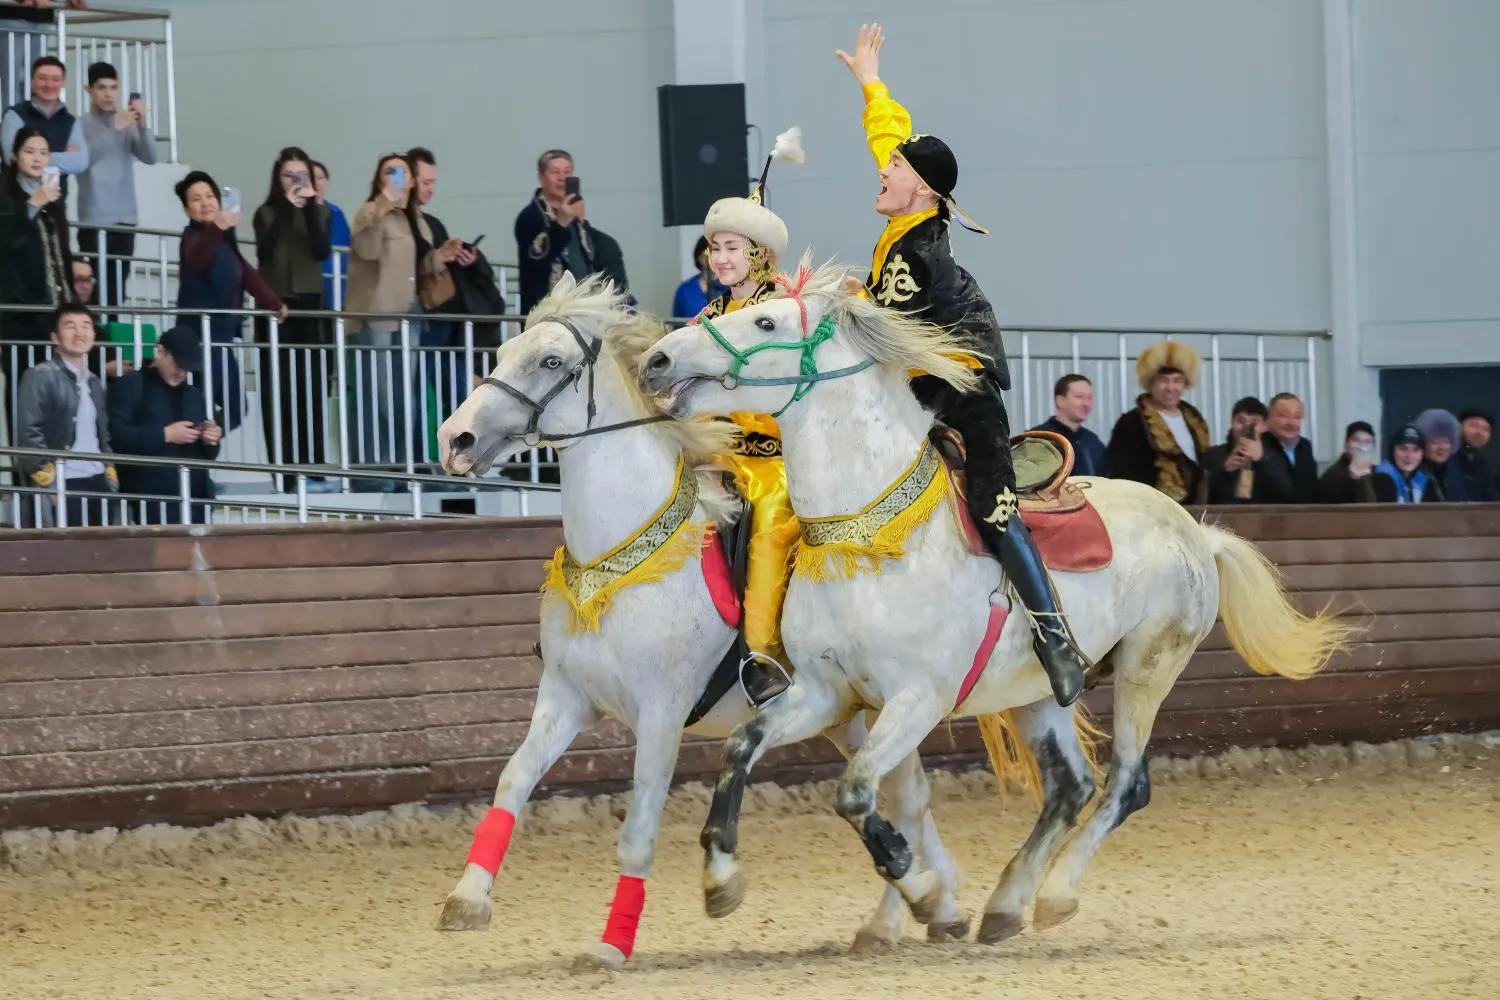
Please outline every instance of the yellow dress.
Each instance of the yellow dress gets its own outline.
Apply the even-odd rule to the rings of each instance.
[[[748,650],[772,657],[789,669],[781,644],[779,620],[792,568],[792,552],[800,533],[800,525],[791,507],[782,457],[779,430],[774,419],[766,414],[736,413],[729,417],[745,432],[736,454],[730,456],[736,485],[753,507],[744,608],[744,631]],[[776,293],[776,286],[767,282],[748,298],[733,300],[726,294],[709,303],[702,314],[711,318],[732,313]]]

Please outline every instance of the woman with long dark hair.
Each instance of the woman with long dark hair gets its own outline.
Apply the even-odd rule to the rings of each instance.
[[[400,346],[400,317],[419,317],[418,274],[435,275],[456,257],[458,241],[453,239],[422,256],[418,240],[432,246],[432,231],[420,213],[414,191],[415,170],[403,154],[389,154],[378,160],[367,199],[358,210],[351,227],[347,309],[351,312],[381,314],[379,318],[351,321],[348,342],[355,350],[356,384],[346,401],[352,429],[350,460],[355,464],[391,465],[404,463],[410,443],[410,408],[411,380],[402,377]],[[356,481],[355,490],[389,490],[390,486],[374,481]],[[413,323],[411,345],[416,346],[419,323]]]
[[[282,149],[272,167],[269,193],[253,217],[259,275],[292,311],[316,310],[322,307],[323,263],[331,255],[331,211],[316,199],[311,157],[297,146]],[[271,359],[268,346],[260,357],[262,418],[269,458],[284,464],[322,464],[325,460],[325,409],[331,360],[324,351],[301,349],[330,343],[327,324],[315,318],[292,317],[279,327],[278,340],[285,347],[278,352],[276,382],[279,387],[280,455],[276,447],[276,401],[271,390]],[[260,343],[269,345],[269,322],[260,322]]]
[[[57,307],[75,300],[68,228],[58,175],[50,170],[50,143],[39,129],[28,127],[18,130],[11,148],[11,161],[0,174],[0,303]],[[49,341],[53,318],[50,312],[0,314],[0,331],[7,341]],[[14,417],[13,400],[23,371],[44,358],[44,346],[8,346],[0,352],[0,366],[8,376],[4,401]]]
[[[259,308],[278,311],[284,319],[287,307],[259,274],[240,254],[235,228],[241,213],[222,208],[219,186],[210,174],[194,169],[174,187],[189,220],[181,236],[178,305],[187,309],[228,310],[242,309],[247,291]],[[214,346],[204,361],[214,388],[210,406],[222,406],[223,419],[218,421],[228,433],[241,424],[245,406],[239,362],[228,345],[243,337],[243,317],[210,314],[209,329]],[[198,315],[182,314],[178,321],[201,330],[202,319]]]

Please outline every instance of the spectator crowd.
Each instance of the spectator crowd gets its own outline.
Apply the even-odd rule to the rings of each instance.
[[[89,109],[77,116],[62,101],[69,69],[56,57],[42,56],[30,65],[30,94],[0,114],[0,306],[28,306],[30,311],[0,311],[0,374],[7,386],[0,399],[15,404],[9,443],[24,447],[204,460],[215,459],[224,436],[242,426],[247,406],[238,352],[246,300],[277,319],[258,318],[253,339],[280,362],[258,366],[260,417],[269,455],[288,465],[325,466],[334,324],[325,311],[345,309],[350,457],[354,466],[400,466],[422,450],[420,400],[450,412],[484,372],[459,370],[468,337],[461,320],[506,312],[494,269],[479,246],[486,236],[458,237],[431,211],[439,180],[438,158],[423,146],[383,155],[374,163],[365,199],[350,214],[328,200],[329,168],[301,147],[285,147],[272,162],[266,195],[249,217],[255,264],[243,255],[238,233],[244,210],[239,193],[198,169],[175,186],[186,219],[179,245],[178,318],[155,343],[149,365],[98,364],[93,351],[102,324],[127,301],[129,268],[101,271],[98,261],[131,258],[139,219],[134,165],[158,160],[149,109],[138,93],[122,94],[117,68],[99,61],[87,68]],[[1069,373],[1055,383],[1053,416],[1039,426],[1071,441],[1077,473],[1145,482],[1183,504],[1251,504],[1475,502],[1500,500],[1495,474],[1483,455],[1494,422],[1486,410],[1427,410],[1397,431],[1379,456],[1374,427],[1362,421],[1348,425],[1342,453],[1322,471],[1304,427],[1305,403],[1290,392],[1235,402],[1224,441],[1212,442],[1207,418],[1183,397],[1199,379],[1199,358],[1187,344],[1166,340],[1147,349],[1136,363],[1141,394],[1102,440],[1089,426],[1095,394],[1087,376]],[[629,293],[620,243],[590,222],[573,158],[566,150],[549,149],[537,161],[537,188],[513,223],[521,309],[528,313],[564,275],[603,274]],[[68,491],[176,496],[181,486],[171,468],[64,462]],[[721,290],[707,265],[707,243],[699,239],[691,275],[676,290],[671,314],[692,317]],[[14,472],[23,483],[45,488],[55,483],[55,463],[21,460]],[[478,322],[471,329],[476,359],[500,342],[499,323]],[[215,496],[205,469],[189,477],[195,500]],[[80,502],[67,518],[98,523],[106,511]],[[77,187],[76,242],[63,205],[70,183]],[[368,477],[355,480],[357,490],[391,490],[394,481]],[[16,344],[49,342],[51,359],[41,353]],[[412,351],[411,378],[397,350]],[[144,508],[147,522],[162,516],[158,506]],[[332,489],[334,484],[313,478],[309,489]]]

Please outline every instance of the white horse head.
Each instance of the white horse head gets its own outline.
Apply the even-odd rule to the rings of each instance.
[[[524,332],[499,346],[493,371],[441,426],[438,433],[443,468],[453,475],[484,474],[494,462],[541,444],[561,451],[596,432],[653,416],[653,408],[639,390],[633,362],[666,329],[657,318],[627,311],[627,296],[608,281],[594,276],[579,283],[567,273],[529,316]],[[694,464],[728,449],[734,430],[722,424],[701,422],[661,424],[661,430],[691,455]]]
[[[878,364],[903,380],[908,370],[920,369],[967,390],[975,384],[976,373],[949,355],[973,350],[951,331],[876,305],[862,294],[849,266],[832,262],[813,270],[805,256],[796,274],[779,277],[782,295],[726,316],[681,328],[659,341],[641,363],[642,387],[656,397],[657,404],[677,418],[748,411],[778,414],[788,412],[820,383]]]

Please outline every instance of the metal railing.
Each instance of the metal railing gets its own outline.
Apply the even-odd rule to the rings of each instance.
[[[64,101],[78,114],[90,108],[87,90],[87,66],[96,61],[110,62],[119,73],[122,98],[138,91],[149,106],[156,137],[167,145],[171,162],[178,163],[178,133],[172,26],[168,12],[145,10],[124,10],[95,7],[77,11],[61,6],[54,8],[55,22],[0,32],[0,64],[6,108],[30,97],[30,66],[33,60],[43,55],[55,55],[70,67]],[[0,7],[0,19],[11,13]]]
[[[85,527],[122,524],[267,523],[357,520],[447,518],[476,516],[478,506],[471,503],[468,510],[452,510],[454,494],[510,494],[517,516],[555,512],[555,504],[534,510],[534,496],[557,494],[557,485],[389,472],[369,473],[405,487],[410,501],[401,506],[372,509],[333,505],[328,498],[315,499],[309,484],[318,476],[338,477],[340,469],[305,466],[255,464],[117,454],[87,453],[43,449],[0,447],[0,458],[54,464],[54,477],[48,487],[26,484],[17,468],[16,483],[0,488],[5,505],[0,517],[17,527]],[[113,465],[118,472],[123,466],[175,469],[178,488],[176,494],[103,492],[69,487],[69,462]],[[240,471],[287,476],[296,482],[291,499],[284,502],[261,499],[251,502],[195,495],[192,473],[197,470],[208,472]]]
[[[1200,355],[1201,368],[1197,384],[1183,396],[1203,413],[1217,443],[1228,435],[1231,406],[1241,397],[1254,396],[1264,402],[1279,392],[1292,392],[1305,402],[1305,434],[1319,455],[1335,454],[1343,442],[1322,442],[1319,430],[1331,429],[1326,380],[1331,338],[1325,330],[1065,327],[1035,325],[1004,328],[1014,386],[1006,398],[1014,429],[1035,426],[1053,415],[1052,387],[1060,376],[1075,373],[1085,375],[1094,383],[1094,412],[1105,419],[1089,421],[1096,433],[1107,440],[1115,418],[1133,407],[1140,391],[1133,362],[1149,344],[1165,339],[1185,342]]]

